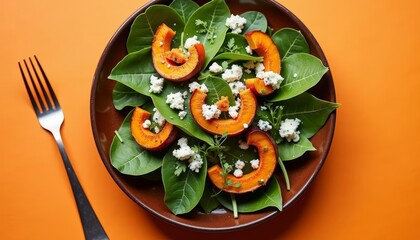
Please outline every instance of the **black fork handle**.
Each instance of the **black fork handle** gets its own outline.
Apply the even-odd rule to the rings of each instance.
[[[60,133],[60,130],[52,133],[55,139],[57,144],[64,163],[73,192],[76,202],[84,233],[86,240],[107,240],[109,239],[99,220],[94,211],[80,183],[70,162],[67,154],[64,147]]]

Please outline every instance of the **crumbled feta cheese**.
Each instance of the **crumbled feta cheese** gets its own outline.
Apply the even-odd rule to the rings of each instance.
[[[255,64],[255,73],[257,77],[261,78],[260,75],[261,74],[265,73],[264,72],[265,67],[262,62],[259,62]]]
[[[166,121],[165,119],[155,107],[154,110],[153,108],[154,113],[152,118],[154,122],[156,122],[159,126],[163,126],[164,125]]]
[[[217,62],[213,62],[211,66],[210,64],[209,70],[210,72],[214,73],[218,74],[216,73],[221,73],[223,71],[223,67],[218,64]]]
[[[191,37],[187,39],[186,40],[184,46],[184,48],[188,49],[192,46],[201,42],[199,41],[197,36],[192,36],[194,37]]]
[[[199,89],[205,93],[209,92],[207,87],[204,83],[200,84],[198,82],[194,81],[192,82],[187,86],[189,86],[189,90],[191,93],[195,91],[197,89]]]
[[[272,129],[272,127],[268,121],[262,120],[260,119],[258,122],[257,126],[262,130],[264,131],[268,131]]]
[[[241,140],[239,140],[238,143],[239,143],[238,147],[243,150],[245,150],[249,148],[249,145],[245,142]]]
[[[245,162],[241,160],[237,160],[235,163],[235,168],[238,169],[243,169],[245,165]]]
[[[245,129],[249,127],[249,125],[245,123],[244,122],[243,126]]]
[[[232,94],[235,96],[239,95],[240,92],[246,89],[246,87],[244,83],[240,81],[234,81],[227,84],[230,86],[230,87],[232,91]]]
[[[157,94],[161,93],[163,89],[164,82],[164,78],[159,78],[153,75],[150,78],[150,85],[149,92]]]
[[[267,107],[263,105],[260,106],[261,111],[263,111],[267,110]]]
[[[253,52],[252,51],[251,47],[249,46],[248,45],[245,49],[248,54],[252,55]]]
[[[243,74],[242,69],[242,67],[238,65],[234,64],[233,64],[231,68],[232,69],[226,69],[224,73],[223,73],[221,77],[228,82],[231,82],[236,81],[241,79]]]
[[[155,126],[154,129],[154,133],[156,134],[160,132],[160,128],[157,126]]]
[[[177,143],[180,147],[181,148],[173,150],[173,153],[172,153],[174,157],[180,160],[185,160],[189,159],[195,155],[195,153],[188,145],[188,139],[186,138],[180,138]]]
[[[201,168],[203,164],[203,160],[201,156],[198,154],[193,154],[195,155],[191,158],[190,158],[188,167],[189,167],[190,170],[198,173]]]
[[[259,159],[254,159],[250,161],[251,166],[253,169],[257,169],[259,166],[259,161],[260,163]]]
[[[293,119],[286,119],[282,121],[280,126],[279,133],[282,138],[287,138],[285,139],[289,142],[293,141],[294,142],[298,142],[300,138],[300,131],[297,130],[301,122],[301,120],[297,118]]]
[[[187,111],[180,111],[178,114],[179,117],[182,121],[184,119],[187,114]]]
[[[221,113],[221,112],[216,105],[212,104],[214,105],[203,104],[202,107],[202,114],[206,120],[209,120],[214,118],[218,119]]]
[[[240,112],[238,112],[241,105],[241,101],[239,97],[235,102],[235,106],[229,106],[228,112],[231,118],[236,119],[239,113]]]
[[[151,125],[151,121],[147,119],[147,120],[144,121],[142,125],[143,128],[148,129],[149,129],[150,125]]]
[[[259,74],[258,73],[258,77],[264,80],[264,84],[267,86],[270,85],[274,88],[272,89],[276,89],[280,88],[280,85],[284,79],[281,75],[272,71],[267,71],[269,72],[263,72]]]
[[[233,175],[238,178],[242,177],[243,175],[243,171],[240,169],[235,169]]]
[[[247,21],[246,20],[246,19],[238,15],[234,15],[232,13],[230,17],[226,19],[226,21],[225,25],[231,29],[232,31],[232,33],[241,33]]]
[[[178,93],[171,93],[168,95],[167,96],[166,103],[170,104],[170,108],[174,109],[183,110],[184,108],[184,101],[183,94],[180,92],[176,92]]]

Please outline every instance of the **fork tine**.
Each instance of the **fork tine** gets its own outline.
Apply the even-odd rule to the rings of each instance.
[[[39,86],[42,92],[43,98],[48,106],[48,109],[44,109],[47,110],[52,109],[52,104],[50,98],[49,98],[47,93],[42,82],[34,65],[31,58],[29,58],[29,60],[36,78]]]
[[[43,77],[47,86],[49,92],[52,99],[54,103],[55,108],[59,108],[60,105],[59,104],[58,100],[50,83],[41,65],[36,56],[35,54],[34,57],[40,70]]]
[[[20,70],[24,83],[26,89],[30,99],[32,105],[34,110],[35,110],[37,116],[38,115],[40,114],[40,110],[33,95],[28,83],[28,81],[25,75],[22,67],[20,62],[18,62],[18,63]],[[27,69],[27,66],[25,60],[24,61]],[[28,73],[30,77],[30,73],[28,71]]]

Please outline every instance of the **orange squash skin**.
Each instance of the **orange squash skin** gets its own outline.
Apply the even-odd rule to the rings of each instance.
[[[175,32],[165,24],[161,24],[158,28],[154,36],[152,44],[152,59],[155,70],[157,71],[159,75],[168,80],[178,82],[185,81],[190,79],[198,73],[202,67],[205,61],[205,50],[203,44],[196,44],[192,46],[188,49],[189,55],[187,60],[183,64],[178,64],[166,58],[166,57],[171,50],[171,44],[172,40],[175,35]]]
[[[241,105],[238,115],[236,119],[228,118],[230,119],[216,119],[206,120],[202,113],[202,105],[205,104],[205,100],[208,95],[199,89],[196,89],[193,93],[190,100],[190,109],[193,117],[199,126],[209,133],[217,135],[221,135],[225,132],[227,132],[228,136],[233,136],[237,135],[241,133],[245,130],[244,124],[250,125],[254,118],[256,113],[257,101],[255,95],[248,88],[240,93]]]
[[[273,173],[277,164],[278,152],[276,143],[267,132],[254,128],[247,133],[247,144],[254,146],[258,150],[260,163],[258,168],[249,173],[242,176],[243,177],[238,178],[231,174],[228,174],[226,179],[223,178],[221,174],[224,170],[218,165],[214,165],[208,169],[208,174],[209,178],[216,187],[224,191],[237,194],[251,192],[266,184]],[[226,186],[225,181],[230,181],[234,184],[240,184],[240,186]]]
[[[281,64],[280,55],[277,47],[271,38],[266,34],[260,31],[256,30],[245,34],[245,37],[251,49],[256,52],[259,56],[263,57],[263,64],[265,68],[264,71],[272,71],[276,73],[280,73],[281,69]],[[275,90],[270,86],[266,86],[263,80],[258,78],[252,78],[245,81],[246,86],[251,89],[256,95],[261,96],[265,96],[270,94]]]
[[[179,131],[176,127],[168,122],[166,122],[161,131],[156,134],[152,132],[148,129],[143,128],[143,123],[149,118],[150,114],[149,112],[138,107],[136,107],[133,112],[130,125],[131,127],[131,132],[133,137],[138,144],[145,149],[152,151],[160,150],[165,148],[172,144],[176,139]]]

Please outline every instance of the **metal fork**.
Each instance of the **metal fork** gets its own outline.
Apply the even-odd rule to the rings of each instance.
[[[24,70],[20,62],[18,63],[27,92],[40,124],[44,129],[49,131],[54,136],[64,163],[77,205],[84,232],[85,238],[89,240],[106,240],[108,238],[104,230],[86,196],[81,186],[70,162],[64,147],[60,132],[61,126],[64,120],[64,115],[57,98],[47,77],[36,56],[34,56],[37,65],[37,69],[34,65],[31,58],[29,58],[30,64],[32,68],[32,74],[26,60],[22,60],[26,69],[27,75],[25,75]],[[26,76],[29,76],[30,82],[28,81]]]

